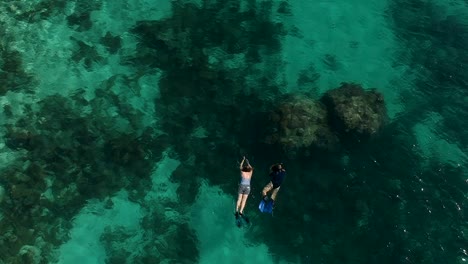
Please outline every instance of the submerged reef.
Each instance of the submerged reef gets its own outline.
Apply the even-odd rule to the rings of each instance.
[[[140,62],[166,70],[185,68],[193,66],[199,66],[208,62],[209,57],[215,60],[212,48],[217,48],[228,54],[242,54],[251,59],[259,60],[259,51],[267,51],[272,54],[280,50],[280,37],[287,34],[281,22],[274,22],[269,19],[273,8],[270,2],[266,1],[258,6],[253,2],[242,10],[240,1],[205,1],[201,6],[191,3],[178,3],[172,5],[173,15],[167,19],[155,21],[139,21],[132,32],[140,36],[141,45],[138,51],[137,58]]]
[[[21,89],[27,93],[33,83],[33,78],[24,71],[23,67],[23,63],[19,52],[11,49],[6,45],[2,44],[3,40],[0,44],[0,96],[5,95],[9,91],[17,91]]]
[[[279,104],[270,115],[269,119],[271,126],[268,130],[272,131],[266,136],[265,142],[268,144],[278,144],[287,152],[293,152],[302,148],[314,147],[326,149],[334,148],[338,142],[338,138],[331,130],[328,124],[328,119],[326,107],[321,102],[313,100],[303,96],[295,96]]]
[[[126,108],[120,108],[120,115],[108,116],[101,111],[107,107],[115,106],[116,102],[97,97],[92,100],[73,100],[56,94],[42,100],[38,104],[39,108],[37,112],[31,111],[15,123],[7,124],[6,145],[13,150],[23,152],[23,157],[9,166],[0,173],[1,184],[5,190],[3,201],[0,205],[4,216],[0,221],[0,229],[4,235],[0,238],[0,243],[9,245],[1,247],[0,253],[8,263],[16,263],[18,257],[23,258],[27,256],[37,259],[35,250],[25,249],[23,245],[36,245],[46,251],[42,257],[46,258],[49,250],[63,242],[59,237],[65,236],[61,232],[67,229],[67,223],[90,198],[105,198],[123,187],[146,189],[144,181],[135,181],[149,176],[155,160],[159,159],[161,151],[157,136],[141,126],[138,131],[127,126],[125,134],[114,127],[125,121],[127,116],[132,116]],[[44,241],[39,245],[35,244],[35,237],[42,237]],[[122,100],[115,96],[118,103]],[[122,102],[116,105],[125,105]]]
[[[64,12],[66,6],[67,0],[43,0],[41,1],[12,1],[8,3],[6,10],[8,14],[16,18],[17,20],[22,21],[29,23],[35,23],[47,20]]]
[[[360,85],[349,83],[343,83],[340,87],[328,91],[318,100],[314,100],[302,95],[291,95],[289,99],[281,99],[269,116],[264,142],[270,145],[278,145],[287,155],[292,157],[297,155],[298,150],[318,149],[334,151],[342,147],[349,141],[356,142],[361,142],[377,134],[385,124],[387,119],[386,108],[383,96],[375,89],[366,91]]]
[[[343,134],[353,134],[364,138],[373,135],[379,131],[384,124],[387,117],[383,95],[379,93],[376,89],[365,90],[359,85],[351,83],[343,83],[340,87],[326,92],[322,99],[324,103],[328,108],[330,121],[334,131]]]

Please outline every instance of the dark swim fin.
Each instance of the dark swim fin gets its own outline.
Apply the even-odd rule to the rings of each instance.
[[[236,218],[236,226],[240,228],[242,227],[242,221],[239,217],[237,220]]]
[[[240,228],[242,225],[242,220],[238,212],[235,213],[236,226]]]
[[[236,226],[240,228],[244,226],[245,224],[248,225],[250,224],[250,221],[248,217],[244,215],[237,212],[235,214]]]
[[[250,224],[250,221],[248,217],[242,214],[241,213],[241,218],[244,220],[245,224],[248,224],[246,225]]]
[[[244,215],[237,212],[235,214],[236,226],[240,228],[245,224],[245,225],[249,225],[250,223],[250,221],[248,217]]]

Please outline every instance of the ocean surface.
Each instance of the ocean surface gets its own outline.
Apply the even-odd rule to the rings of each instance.
[[[283,0],[116,1],[102,0],[4,0],[0,7],[0,264],[39,263],[82,264],[119,263],[360,263],[457,264],[468,263],[468,4],[465,0],[345,0],[339,1]],[[345,82],[361,85],[365,91],[376,91],[382,95],[387,116],[383,125],[371,137],[343,142],[333,149],[307,149],[297,152],[265,143],[265,127],[273,122],[267,116],[290,97],[317,100]],[[234,216],[239,178],[239,162],[245,154],[254,168],[251,190],[244,213],[250,218],[250,224],[237,228]],[[257,210],[263,186],[267,184],[270,165],[278,162],[284,163],[287,175],[278,194],[273,215]]]

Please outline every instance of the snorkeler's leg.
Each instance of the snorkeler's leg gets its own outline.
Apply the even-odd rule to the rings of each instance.
[[[248,199],[248,194],[243,194],[241,199],[242,199],[239,211],[241,215],[242,213],[243,215],[243,213],[247,199]]]
[[[273,187],[273,186],[272,182],[270,182],[263,188],[262,192],[262,196],[264,200],[266,200],[267,194]]]
[[[238,196],[236,207],[236,214],[239,212],[242,204],[242,198],[243,194],[239,193]]]

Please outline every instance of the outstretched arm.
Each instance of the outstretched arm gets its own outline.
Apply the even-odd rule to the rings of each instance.
[[[240,165],[239,169],[242,170],[244,161],[245,161],[245,156],[244,156],[240,164]]]

